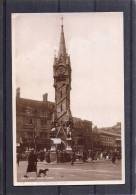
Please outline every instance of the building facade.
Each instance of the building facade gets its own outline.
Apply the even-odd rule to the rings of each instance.
[[[41,149],[45,148],[47,149],[51,149],[51,130],[54,125],[54,121],[55,103],[53,102],[49,102],[47,99],[47,94],[43,94],[43,99],[42,101],[38,101],[29,99],[21,98],[20,93],[21,92],[18,93],[19,89],[17,89],[16,106],[16,141],[18,146],[21,145],[26,148],[36,147],[37,149]],[[82,120],[79,118],[72,117],[73,124],[72,131],[72,147],[76,148],[77,149],[90,148],[90,142],[92,138],[92,121]]]
[[[118,123],[111,127],[107,127],[97,128],[96,125],[93,129],[94,144],[94,148],[98,149],[99,150],[104,150],[108,151],[116,149],[119,151],[121,151],[121,124],[120,122],[116,122]]]
[[[50,130],[52,126],[52,120],[55,104],[46,100],[48,99],[44,97],[48,95],[46,94],[44,95],[43,96],[43,101],[38,101],[29,99],[25,99],[18,96],[16,98],[16,130],[17,134],[16,138],[17,140],[17,144],[23,144],[23,146],[30,147],[35,147],[36,144],[38,147],[39,148],[43,148],[43,146],[47,148],[50,148]]]

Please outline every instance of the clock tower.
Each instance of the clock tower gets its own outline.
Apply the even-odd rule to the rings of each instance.
[[[55,121],[59,124],[64,124],[69,123],[72,119],[70,107],[70,99],[71,81],[71,70],[70,57],[67,52],[66,49],[65,39],[64,32],[63,22],[62,20],[61,31],[59,47],[58,55],[54,57],[53,73],[54,79],[55,97]],[[63,21],[63,18],[62,19]]]

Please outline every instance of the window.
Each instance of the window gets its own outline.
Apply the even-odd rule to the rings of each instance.
[[[83,145],[83,139],[79,139],[78,142],[79,145]]]
[[[27,132],[28,139],[29,138],[33,138],[33,132]]]
[[[25,110],[27,115],[31,115],[32,113],[32,108],[28,106],[27,106]]]
[[[40,132],[40,137],[42,138],[46,138],[47,137],[47,133],[43,132]]]
[[[31,125],[33,122],[32,118],[26,118],[25,120],[25,124]]]
[[[43,126],[47,124],[47,120],[44,118],[45,119],[41,119],[41,125]]]

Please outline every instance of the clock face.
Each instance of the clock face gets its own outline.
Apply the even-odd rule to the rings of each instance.
[[[57,73],[61,75],[63,75],[64,74],[66,70],[64,66],[59,66],[57,70]]]

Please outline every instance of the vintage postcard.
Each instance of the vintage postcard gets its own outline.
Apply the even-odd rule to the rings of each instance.
[[[125,152],[124,143],[125,137],[124,120],[124,50],[123,27],[123,12],[93,12],[91,13],[12,13],[12,58],[13,124],[13,178],[15,186],[44,185],[60,185],[115,184],[125,184]]]

